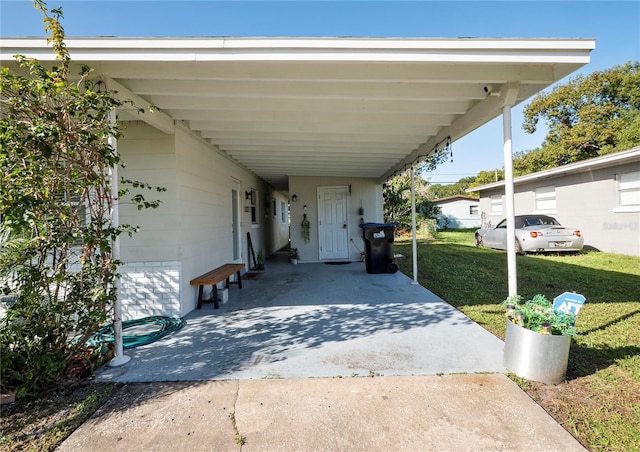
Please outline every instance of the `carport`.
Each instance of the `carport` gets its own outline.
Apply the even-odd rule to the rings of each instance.
[[[506,186],[506,216],[512,219],[507,230],[513,232],[513,195],[511,161],[511,108],[587,64],[595,43],[592,39],[541,39],[463,38],[451,39],[411,38],[109,38],[67,38],[66,43],[74,64],[94,67],[97,79],[139,108],[152,110],[140,115],[130,109],[117,110],[117,121],[143,122],[167,135],[194,136],[198,146],[204,142],[211,156],[241,167],[280,192],[289,194],[292,179],[303,185],[306,178],[362,178],[380,184],[401,171],[413,171],[418,163],[499,115],[503,115]],[[9,66],[14,54],[21,54],[52,62],[56,58],[43,38],[3,38],[0,42],[0,59]],[[182,281],[188,281],[204,263],[199,254],[190,260],[181,256],[197,254],[198,242],[177,243],[170,258],[145,257],[147,262],[163,261],[160,266],[175,265]],[[508,254],[510,295],[516,292],[515,254],[512,248]],[[173,176],[190,162],[189,171],[195,172],[201,162],[184,160],[172,166]],[[179,293],[182,310],[192,301],[184,282]],[[307,204],[291,203],[291,214],[302,216]],[[374,192],[367,195],[371,204],[382,204]],[[216,250],[215,260],[228,260],[226,253]],[[417,278],[416,244],[414,238],[414,274]],[[251,192],[239,187],[237,192],[252,198]],[[180,183],[190,176],[188,171],[182,172]],[[183,269],[194,270],[194,274],[182,275]],[[210,193],[223,193],[216,187]]]

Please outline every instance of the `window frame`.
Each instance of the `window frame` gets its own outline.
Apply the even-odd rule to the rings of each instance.
[[[250,190],[251,194],[250,210],[251,216],[251,221],[252,225],[260,224],[259,223],[258,208],[257,197],[258,193],[255,189],[251,188]]]
[[[616,212],[640,212],[640,171],[629,171],[631,172],[620,173],[615,175],[616,185],[616,206],[613,211]],[[628,202],[630,199],[631,203]]]
[[[493,214],[503,214],[503,196],[501,195],[493,195],[489,197],[490,203],[490,213]]]
[[[557,200],[556,187],[553,185],[549,185],[545,186],[537,187],[534,189],[535,213],[551,214],[555,214],[557,210]]]

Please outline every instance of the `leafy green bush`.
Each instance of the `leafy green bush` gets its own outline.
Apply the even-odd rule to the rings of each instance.
[[[0,126],[0,284],[3,293],[17,294],[17,299],[0,321],[1,384],[3,389],[16,389],[19,396],[58,381],[73,358],[86,355],[83,350],[86,340],[106,321],[117,295],[115,288],[120,262],[113,253],[113,244],[122,233],[132,234],[137,228],[113,223],[110,214],[117,200],[129,195],[138,208],[157,207],[160,201],[146,201],[141,194],[130,194],[128,188],[119,189],[116,197],[112,191],[112,169],[123,164],[108,137],[120,137],[118,125],[110,122],[110,113],[128,103],[119,101],[114,93],[92,78],[92,70],[86,66],[80,69],[79,80],[69,80],[70,58],[64,43],[64,31],[59,22],[62,12],[53,8],[51,17],[44,2],[36,0],[34,4],[44,15],[45,28],[51,36],[49,40],[59,64],[49,69],[36,60],[22,56],[15,57],[20,69],[13,72],[7,67],[0,68],[0,99],[2,110]],[[154,188],[142,182],[120,180],[121,185],[145,189]]]
[[[576,315],[555,311],[551,302],[543,295],[537,293],[532,299],[522,303],[522,297],[518,296],[511,296],[504,300],[502,305],[507,308],[507,316],[515,323],[523,327],[539,333],[559,335],[576,335],[575,326]]]

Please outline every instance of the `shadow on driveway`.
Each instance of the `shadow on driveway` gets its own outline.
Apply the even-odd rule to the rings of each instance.
[[[367,274],[362,263],[334,266],[319,264],[294,265],[278,262],[268,262],[267,271],[258,279],[244,279],[242,290],[234,286],[229,289],[229,301],[216,310],[210,304],[185,316],[186,324],[182,330],[158,342],[125,351],[133,359],[124,367],[100,369],[97,380],[127,382],[156,381],[191,381],[223,379],[296,378],[366,375],[424,375],[483,372],[503,372],[502,359],[503,343],[463,314],[401,273],[373,275]]]

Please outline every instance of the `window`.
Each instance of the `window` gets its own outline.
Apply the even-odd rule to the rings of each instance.
[[[469,208],[469,214],[472,216],[477,216],[479,211],[478,210],[478,205],[470,205]]]
[[[273,214],[274,218],[277,218],[276,200],[274,197],[273,199]]]
[[[618,174],[616,178],[617,179],[618,207],[613,211],[618,212],[640,211],[640,171]]]
[[[281,223],[284,224],[286,223],[286,216],[287,218],[286,211],[286,206],[285,202],[281,201],[280,206],[281,204]]]
[[[556,209],[556,195],[554,186],[546,186],[544,187],[540,187],[535,189],[535,199],[536,211],[540,212],[551,213],[555,213]]]
[[[257,207],[257,195],[256,191],[252,189],[251,192],[251,222],[254,223],[254,224],[258,222]]]
[[[491,207],[491,213],[494,214],[501,214],[503,210],[502,203],[502,195],[494,195],[490,197]]]

